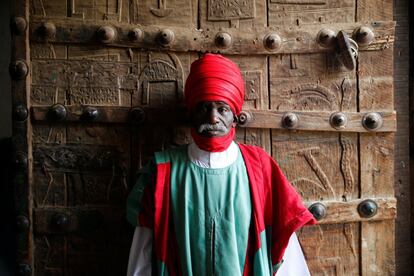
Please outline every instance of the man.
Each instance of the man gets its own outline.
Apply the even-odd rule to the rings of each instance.
[[[155,154],[155,160],[143,168],[139,178],[128,199],[127,218],[133,225],[137,226],[130,254],[128,275],[150,275],[152,271],[159,275],[272,275],[278,270],[291,236],[294,249],[289,251],[291,255],[299,255],[298,261],[286,260],[293,268],[304,267],[298,276],[308,272],[294,232],[305,224],[315,224],[314,218],[302,204],[299,196],[284,176],[275,161],[260,148],[234,143],[236,121],[244,102],[244,82],[239,69],[232,61],[219,55],[207,54],[192,64],[185,88],[185,101],[192,123],[191,133],[194,143]]]

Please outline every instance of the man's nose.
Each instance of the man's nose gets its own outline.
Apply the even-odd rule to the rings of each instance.
[[[210,110],[208,119],[210,124],[214,124],[219,123],[219,118],[218,114],[219,115],[217,110],[213,108],[213,109]]]

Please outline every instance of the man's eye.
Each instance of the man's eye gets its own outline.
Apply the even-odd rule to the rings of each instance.
[[[222,113],[228,112],[228,109],[225,107],[219,107],[218,110],[221,114]]]

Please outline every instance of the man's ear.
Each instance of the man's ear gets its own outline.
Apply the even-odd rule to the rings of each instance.
[[[238,123],[238,119],[237,115],[234,115],[234,118],[232,123],[232,127],[236,127]]]

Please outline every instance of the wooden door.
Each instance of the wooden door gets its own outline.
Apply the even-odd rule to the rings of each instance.
[[[393,99],[393,42],[392,1],[354,0],[199,0],[17,0],[12,15],[13,50],[10,72],[13,81],[14,133],[16,169],[15,186],[18,234],[18,271],[23,275],[125,275],[132,230],[125,220],[125,198],[135,179],[135,173],[151,156],[154,151],[189,142],[190,138],[183,116],[183,88],[191,63],[204,52],[220,52],[233,60],[241,67],[246,83],[244,123],[237,130],[237,141],[261,146],[277,160],[288,178],[301,194],[320,224],[297,232],[313,275],[394,275],[394,223],[396,208],[393,187],[393,133],[396,127]],[[353,64],[353,51],[358,46],[358,56]]]

